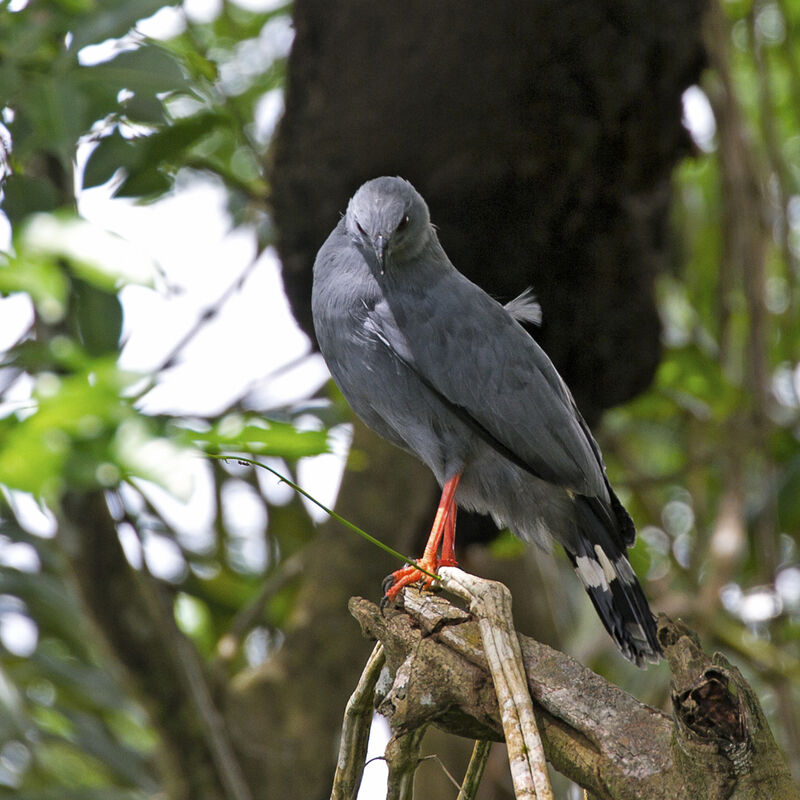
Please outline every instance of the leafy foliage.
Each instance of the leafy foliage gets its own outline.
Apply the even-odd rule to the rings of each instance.
[[[101,4],[33,2],[17,11],[0,9],[0,53],[3,119],[3,211],[13,227],[11,246],[0,255],[0,295],[27,300],[27,321],[3,356],[0,374],[5,401],[0,412],[0,483],[4,488],[0,517],[0,796],[28,797],[135,798],[158,794],[162,787],[155,767],[159,739],[124,675],[112,666],[89,625],[70,577],[70,536],[59,511],[66,494],[108,491],[130,564],[165,578],[172,587],[175,622],[203,656],[232,674],[262,660],[276,647],[295,589],[292,571],[281,567],[312,533],[312,523],[297,497],[268,503],[252,469],[235,464],[203,463],[201,450],[255,453],[291,474],[298,459],[328,451],[325,429],[297,431],[290,410],[274,422],[236,411],[210,421],[147,417],[139,406],[157,376],[127,373],[118,366],[123,318],[120,291],[133,283],[154,289],[160,280],[157,268],[128,244],[75,216],[76,190],[110,182],[116,195],[152,201],[171,189],[179,170],[198,170],[223,181],[234,221],[255,230],[263,247],[269,238],[263,207],[266,188],[261,172],[268,140],[253,125],[261,98],[282,84],[283,50],[271,43],[286,27],[286,7],[259,13],[226,2],[211,22],[192,21],[180,7],[166,6],[172,32],[165,41],[140,34],[136,24],[163,8],[163,2],[134,1]],[[160,490],[183,500],[192,492],[189,474],[209,479],[218,499],[207,532],[199,539],[159,510]],[[260,546],[233,526],[231,507],[247,501],[265,520]]]

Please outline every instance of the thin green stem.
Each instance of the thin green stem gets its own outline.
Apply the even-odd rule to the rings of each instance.
[[[474,800],[482,778],[492,744],[492,742],[487,740],[476,740],[472,754],[462,786],[461,786],[457,800]]]
[[[263,463],[250,458],[237,455],[206,453],[208,457],[226,461],[234,460],[246,465],[258,467],[266,470],[274,475],[281,481],[314,504],[338,522],[364,538],[371,543],[399,560],[416,567],[420,572],[433,579],[440,580],[439,576],[419,566],[415,560],[395,550],[371,535],[320,502],[297,484],[274,469]]]

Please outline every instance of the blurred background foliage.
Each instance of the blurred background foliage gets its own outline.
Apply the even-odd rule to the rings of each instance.
[[[111,181],[117,195],[150,202],[173,190],[177,176],[210,175],[225,189],[231,225],[253,231],[260,251],[272,241],[264,172],[270,135],[258,122],[263,105],[282,91],[286,51],[274,43],[286,33],[290,8],[221,2],[204,11],[147,0],[119,2],[15,0],[0,5],[0,99],[4,213],[11,229],[8,249],[0,255],[0,293],[29,304],[30,324],[3,345],[0,390],[0,798],[143,798],[160,793],[158,735],[136,695],[81,609],[71,570],[72,532],[61,523],[63,498],[104,490],[128,561],[138,572],[168,589],[175,621],[199,654],[212,691],[276,653],[298,583],[297,555],[314,534],[314,523],[299,499],[243,464],[213,461],[202,467],[213,491],[213,520],[203,536],[188,537],[168,512],[165,495],[188,499],[193,461],[204,451],[254,454],[294,477],[300,460],[328,450],[327,428],[347,418],[344,408],[316,403],[254,414],[245,395],[215,418],[147,415],[140,401],[180,356],[180,346],[153,374],[132,374],[118,367],[123,319],[120,291],[133,283],[165,291],[158,267],[78,216],[76,199],[83,189]],[[685,618],[710,649],[722,649],[755,685],[796,776],[800,773],[800,352],[800,272],[800,2],[726,2],[708,34],[711,69],[685,102],[698,151],[675,172],[674,266],[657,284],[665,350],[655,382],[639,399],[607,413],[598,433],[612,479],[641,529],[632,557],[654,607]],[[666,703],[665,684],[644,673],[632,677],[597,637],[591,610],[582,605],[566,634],[565,648],[655,704]],[[260,507],[260,544],[253,556],[234,519],[243,502]],[[519,553],[503,536],[492,545],[498,555]],[[226,795],[244,798],[233,779]],[[731,163],[748,165],[743,174],[731,175]]]

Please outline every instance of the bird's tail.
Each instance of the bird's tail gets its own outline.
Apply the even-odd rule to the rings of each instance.
[[[597,498],[576,497],[582,534],[565,550],[578,576],[585,588],[603,624],[625,657],[640,667],[644,667],[646,662],[657,663],[663,655],[657,639],[655,620],[643,591],[625,553],[626,545],[632,543],[633,524],[618,500],[610,510]]]

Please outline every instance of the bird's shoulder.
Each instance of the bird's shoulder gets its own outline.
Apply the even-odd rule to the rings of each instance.
[[[386,294],[389,308],[411,356],[407,359],[425,380],[452,403],[462,409],[543,478],[591,495],[606,496],[605,479],[599,451],[584,423],[570,393],[548,356],[503,306],[455,270],[426,285],[421,293],[417,285]]]
[[[455,269],[436,272],[425,284],[400,285],[384,295],[398,329],[416,343],[420,362],[425,354],[434,359],[445,357],[453,364],[457,364],[474,375],[483,371],[499,379],[506,372],[509,378],[517,371],[528,380],[538,371],[560,396],[564,390],[563,383],[548,358],[535,341],[521,326],[510,311]]]
[[[339,274],[357,271],[366,267],[360,254],[353,245],[347,231],[344,218],[342,218],[328,236],[320,248],[315,259],[313,270],[315,283],[322,281],[335,280]]]

